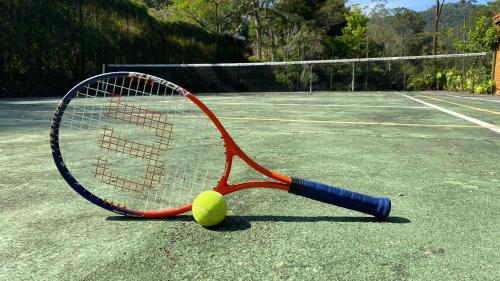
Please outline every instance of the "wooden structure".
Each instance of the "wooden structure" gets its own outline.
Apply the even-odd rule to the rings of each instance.
[[[494,79],[496,85],[495,87],[494,94],[496,95],[500,95],[500,39],[499,37],[499,42],[495,56],[494,61],[493,79]],[[493,24],[499,28],[500,30],[500,13],[493,17]]]

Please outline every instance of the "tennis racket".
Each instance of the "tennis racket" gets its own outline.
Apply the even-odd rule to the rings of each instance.
[[[246,155],[235,142],[212,111],[198,98],[181,87],[160,78],[144,74],[131,72],[115,72],[98,75],[81,82],[69,91],[60,102],[54,114],[50,134],[50,140],[54,161],[61,175],[74,190],[89,201],[103,208],[119,214],[147,218],[156,218],[177,215],[191,210],[191,203],[196,195],[202,191],[212,189],[224,195],[240,190],[257,187],[278,189],[323,202],[369,214],[381,219],[386,219],[392,206],[389,198],[378,198],[307,180],[283,175],[264,168]],[[234,183],[229,180],[233,162],[237,158],[242,160],[250,167],[262,174],[263,179]]]

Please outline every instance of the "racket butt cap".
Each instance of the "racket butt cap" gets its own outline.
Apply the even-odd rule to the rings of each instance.
[[[380,201],[378,210],[378,214],[376,217],[381,220],[385,220],[389,215],[391,210],[391,203],[390,199],[386,198],[381,198]]]

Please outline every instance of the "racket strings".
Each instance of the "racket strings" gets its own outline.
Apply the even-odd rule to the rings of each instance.
[[[67,140],[62,142],[67,146],[62,148],[64,157],[72,174],[77,174],[79,179],[84,178],[83,184],[92,192],[99,197],[134,210],[160,210],[189,204],[200,191],[214,187],[224,167],[224,147],[218,131],[206,115],[184,96],[180,88],[166,81],[157,81],[132,77],[117,77],[98,81],[80,89],[65,111],[61,126],[67,129],[64,133]]]
[[[210,152],[216,148],[218,157],[220,159],[219,164],[224,164],[224,156],[223,143],[218,132],[212,123],[203,113],[200,115],[192,115],[196,112],[201,113],[199,109],[191,102],[181,102],[177,108],[180,115],[182,124],[190,124],[194,129],[188,134],[184,134],[181,142],[189,146],[191,151],[183,155],[187,161],[185,160],[177,173],[176,186],[171,189],[171,197],[172,201],[168,202],[172,205],[176,202],[183,204],[190,204],[194,198],[200,191],[214,188],[220,175],[214,171],[221,172],[220,168],[214,169],[213,165],[210,161]],[[198,144],[191,146],[191,142]]]

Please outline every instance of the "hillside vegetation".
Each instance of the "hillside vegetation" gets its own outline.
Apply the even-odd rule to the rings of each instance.
[[[65,0],[34,1],[18,0],[0,0],[0,96],[60,96],[77,81],[101,71],[102,64],[119,63],[172,63],[319,60],[324,59],[418,55],[493,51],[496,47],[499,32],[491,26],[491,16],[500,11],[500,0],[481,5],[465,1],[444,5],[438,34],[433,32],[434,7],[422,13],[404,8],[387,9],[384,1],[378,1],[371,11],[362,11],[358,6],[346,7],[346,0],[113,0],[101,1]],[[369,67],[355,70],[360,79],[377,78],[378,84],[364,83],[364,90],[383,89],[452,89],[463,91],[486,93],[491,89],[491,65],[469,65],[459,70],[455,66],[434,64],[412,67],[402,64],[398,67],[385,66]],[[342,69],[336,74],[330,69],[315,69],[316,73],[307,72],[309,68],[295,68],[276,71],[264,70],[266,79],[274,79],[284,88],[299,90],[310,81],[328,78],[345,82],[340,88],[333,88],[331,81],[328,89],[348,90],[350,69]],[[225,82],[227,77],[222,74],[220,79]]]
[[[161,22],[149,15],[147,8],[132,1],[121,0],[89,1],[66,0],[62,1],[42,1],[0,0],[0,96],[37,96],[46,95],[59,96],[65,93],[72,85],[86,77],[100,72],[103,63],[171,63],[244,61],[244,43],[231,37],[206,31],[198,26],[183,22]]]

